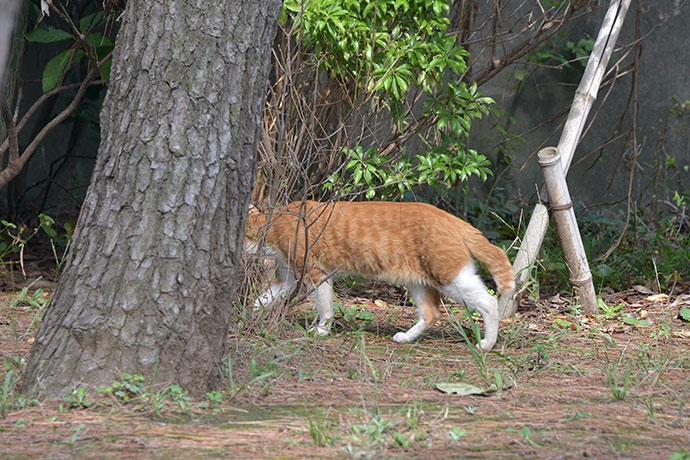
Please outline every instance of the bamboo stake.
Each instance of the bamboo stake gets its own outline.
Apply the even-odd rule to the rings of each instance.
[[[575,95],[564,129],[558,144],[563,171],[567,172],[572,161],[573,155],[585,125],[587,116],[596,97],[607,65],[610,59],[630,4],[632,0],[612,0],[601,27],[584,73]],[[518,292],[524,291],[524,284],[529,277],[529,273],[535,261],[538,250],[542,243],[548,222],[543,216],[544,212],[543,205],[537,204],[534,210],[520,249],[513,265],[514,272],[519,275],[516,278]],[[518,295],[514,295],[511,302],[501,301],[500,306],[500,312],[501,318],[506,318],[514,315],[517,310]],[[526,242],[529,242],[529,252],[526,247]],[[535,225],[531,222],[536,219]]]
[[[517,308],[517,303],[529,286],[529,280],[531,272],[531,266],[535,261],[549,224],[549,219],[548,208],[542,202],[538,202],[535,206],[533,212],[517,255],[513,264],[517,289],[511,296],[507,295],[503,295],[499,300],[499,314],[501,318],[507,318],[513,316]]]
[[[590,270],[575,215],[570,195],[568,190],[564,172],[561,166],[562,162],[561,157],[557,149],[549,146],[538,153],[538,160],[542,170],[555,223],[558,231],[565,260],[568,268],[570,281],[573,285],[585,312],[589,314],[595,314],[597,310],[597,300]]]

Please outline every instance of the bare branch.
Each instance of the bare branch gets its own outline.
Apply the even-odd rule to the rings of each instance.
[[[90,82],[99,74],[100,66],[110,58],[112,51],[103,60],[99,62],[97,66],[93,66],[80,86],[77,93],[69,105],[59,114],[46,124],[16,160],[10,162],[7,166],[0,174],[0,187],[3,187],[17,175],[25,165],[40,144],[49,132],[63,121],[74,112],[83,98]]]

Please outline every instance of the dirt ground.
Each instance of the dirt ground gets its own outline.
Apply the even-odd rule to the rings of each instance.
[[[6,379],[21,372],[23,358],[27,358],[40,314],[40,300],[49,294],[28,301],[32,295],[3,294],[0,298],[0,384],[4,383],[0,402],[5,416],[0,418],[0,458],[169,459],[222,458],[252,459],[325,458],[595,458],[690,459],[690,372],[690,323],[679,317],[680,308],[690,308],[690,295],[657,296],[639,289],[602,295],[609,311],[596,317],[581,315],[568,300],[555,295],[539,301],[524,298],[517,317],[502,323],[497,348],[489,354],[477,353],[456,331],[462,309],[448,305],[441,324],[416,344],[398,345],[390,337],[413,324],[416,314],[411,306],[397,306],[396,298],[376,299],[373,291],[363,297],[340,299],[345,306],[332,336],[314,339],[304,332],[304,324],[313,315],[308,305],[291,309],[281,330],[230,336],[225,390],[202,401],[191,401],[169,389],[147,391],[146,385],[128,401],[90,388],[82,395],[66,395],[63,402],[18,401]],[[500,391],[468,396],[440,392],[436,383],[469,383],[485,390],[492,384]]]

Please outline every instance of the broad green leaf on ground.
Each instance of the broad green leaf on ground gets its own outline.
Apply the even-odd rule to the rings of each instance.
[[[464,395],[487,395],[496,392],[497,388],[495,384],[493,384],[486,388],[482,388],[471,384],[463,383],[442,382],[435,384],[436,388],[444,393]]]
[[[690,322],[690,308],[686,307],[682,307],[679,311],[678,316],[682,320]]]

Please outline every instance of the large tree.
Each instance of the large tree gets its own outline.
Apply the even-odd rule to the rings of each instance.
[[[157,377],[157,382],[175,382],[196,395],[211,388],[219,381],[217,368],[231,317],[246,207],[254,179],[255,155],[272,46],[281,0],[197,0],[129,0],[117,40],[109,88],[101,115],[102,140],[96,165],[74,236],[70,256],[32,348],[23,393],[58,397],[78,384],[99,385],[119,379],[123,371]]]

